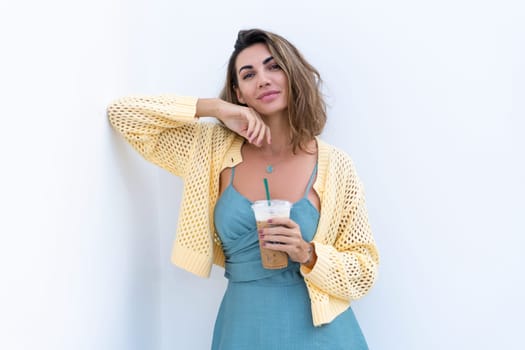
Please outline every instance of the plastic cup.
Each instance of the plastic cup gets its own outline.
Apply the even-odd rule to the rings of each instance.
[[[276,225],[268,224],[268,219],[275,218],[289,218],[290,214],[290,210],[292,206],[291,202],[283,200],[260,200],[255,202],[251,206],[255,216],[258,230],[267,227],[272,227]],[[263,247],[259,238],[259,242],[262,265],[265,269],[280,269],[288,266],[288,256],[285,252],[277,251]]]

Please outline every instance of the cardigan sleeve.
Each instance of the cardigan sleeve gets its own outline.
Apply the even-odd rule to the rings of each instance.
[[[379,260],[378,252],[372,235],[368,219],[363,187],[352,168],[352,173],[347,181],[346,188],[344,192],[344,201],[337,231],[335,242],[331,244],[314,241],[317,258],[315,265],[311,270],[304,266],[301,267],[301,271],[306,281],[331,296],[348,301],[355,300],[366,294],[372,286],[376,277]]]
[[[192,151],[198,123],[195,117],[197,98],[172,95],[163,95],[154,97],[134,96],[121,98],[113,102],[108,107],[107,112],[111,124],[145,159],[162,167],[178,176],[184,176],[188,160],[188,154]]]

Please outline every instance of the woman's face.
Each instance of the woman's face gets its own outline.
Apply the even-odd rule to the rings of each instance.
[[[288,104],[288,80],[286,75],[273,58],[270,52],[265,44],[259,43],[251,46],[240,52],[236,60],[236,70],[238,85],[235,89],[239,101],[254,109],[262,115],[267,116],[278,114],[286,111]]]

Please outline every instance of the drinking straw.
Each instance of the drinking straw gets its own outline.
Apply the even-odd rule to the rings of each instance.
[[[270,195],[268,182],[267,178],[265,178],[263,179],[266,193],[266,197],[268,202],[268,206],[272,205],[271,204],[270,199],[271,201]]]

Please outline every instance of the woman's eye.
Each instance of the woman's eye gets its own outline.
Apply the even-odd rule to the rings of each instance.
[[[279,70],[280,68],[281,67],[277,64],[272,64],[270,67],[271,70]]]
[[[244,81],[245,80],[248,79],[254,76],[254,73],[248,73],[246,74],[242,77]]]

